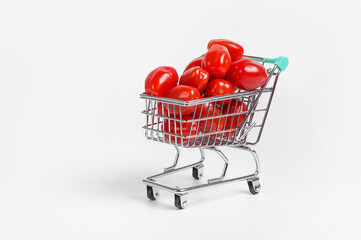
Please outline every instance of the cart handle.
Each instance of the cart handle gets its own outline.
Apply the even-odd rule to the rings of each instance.
[[[277,65],[278,69],[282,71],[284,71],[287,67],[289,63],[289,61],[287,57],[283,56],[281,56],[277,58],[260,58],[249,56],[245,56],[243,57],[251,59],[261,62],[271,63]]]

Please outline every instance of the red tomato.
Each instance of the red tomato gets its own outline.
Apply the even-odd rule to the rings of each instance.
[[[166,105],[168,104],[164,103],[163,104],[159,102],[157,103],[158,115],[163,116],[170,116],[168,111],[166,107]]]
[[[227,48],[231,57],[232,62],[238,61],[239,60],[243,57],[244,51],[243,47],[237,43],[234,42],[229,40],[223,39],[212,39],[208,44],[208,49],[209,49],[214,45],[216,44],[221,45]]]
[[[221,78],[225,76],[231,65],[231,58],[229,53],[226,47],[219,45],[216,44],[212,46],[204,56],[201,63],[202,68],[208,71],[211,78]]]
[[[163,131],[174,134],[183,136],[183,137],[197,135],[199,132],[199,127],[197,132],[197,122],[186,122],[188,123],[165,119],[164,120],[163,127]],[[167,134],[164,134],[165,139],[169,141],[169,137],[174,144],[176,136],[171,136]],[[192,116],[186,116],[182,118],[184,119],[182,120],[192,120]],[[182,143],[181,138],[181,137],[177,137],[177,143],[180,144]],[[188,143],[188,139],[184,138],[183,139],[183,143],[187,144]],[[195,140],[195,138],[189,138],[189,142]]]
[[[199,92],[196,88],[189,86],[182,85],[178,85],[170,89],[165,95],[165,97],[184,101],[188,101],[195,100],[201,98],[201,96]],[[195,106],[184,107],[181,107],[181,112],[180,110],[180,106],[171,104],[165,104],[167,108],[169,111],[171,117],[174,117],[175,112],[176,116],[180,116],[181,113],[183,117],[184,116],[185,116],[193,113]]]
[[[193,67],[184,72],[180,78],[179,84],[182,85],[192,86],[198,89],[198,90],[201,94],[205,89],[207,85],[209,79],[209,75],[208,72],[200,67]]]
[[[211,80],[210,80],[206,89],[205,92],[206,97],[211,97],[220,95],[231,94],[235,92],[235,89],[233,85],[229,81],[222,79],[213,79]],[[225,99],[224,104],[226,104],[230,101]],[[222,104],[222,101],[219,101],[218,104]]]
[[[232,114],[236,113],[245,112],[247,111],[247,107],[246,103],[245,103],[240,100],[233,100],[235,99],[231,100],[229,104],[224,107],[222,111],[222,114]],[[242,123],[246,116],[246,113],[242,113],[244,114],[240,114],[232,116],[227,116],[226,119],[225,126],[225,130],[235,129],[240,127]],[[226,133],[222,136],[227,137],[229,134],[229,137],[233,137],[235,133],[236,129]]]
[[[145,81],[145,93],[152,96],[163,97],[168,90],[177,85],[178,81],[178,75],[176,71],[173,67],[163,66],[162,66],[155,69],[149,73]]]
[[[241,89],[246,90],[254,90],[263,85],[267,80],[268,76],[265,68],[261,64],[254,60],[248,59],[242,59],[233,63],[230,69],[229,78],[232,83]]]
[[[205,120],[200,121],[199,126],[200,124],[200,130],[204,133],[209,133],[223,130],[225,122],[225,117],[218,117],[220,118],[216,118]],[[207,113],[208,105],[204,112],[202,109],[202,118],[207,117],[221,116],[221,112],[219,108],[214,106],[212,103],[209,108],[209,110]],[[211,138],[218,137],[222,136],[222,134],[209,134],[211,135],[206,135]]]
[[[201,64],[204,54],[199,57],[192,60],[186,67],[184,71],[184,72],[191,68],[199,66],[200,68]]]
[[[195,118],[203,118],[207,116],[207,112],[208,114],[208,115],[213,113],[215,104],[211,102],[205,102],[207,103],[197,105],[196,107],[196,111]],[[203,98],[205,97],[200,97]]]

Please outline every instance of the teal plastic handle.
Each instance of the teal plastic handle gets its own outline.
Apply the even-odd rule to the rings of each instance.
[[[281,56],[277,58],[263,58],[266,63],[271,63],[277,65],[278,69],[280,69],[282,71],[286,70],[287,66],[288,66],[289,62],[288,58],[284,56]],[[249,57],[245,57],[251,59],[261,62],[262,62],[262,59]]]

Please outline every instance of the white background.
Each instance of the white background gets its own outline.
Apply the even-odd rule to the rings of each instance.
[[[0,239],[251,239],[360,239],[360,157],[359,153],[360,115],[360,18],[358,1],[178,1],[13,1],[0,2]],[[208,41],[214,38],[225,38],[240,42],[244,46],[246,54],[266,57],[289,56],[290,66],[281,76],[261,142],[256,146],[262,165],[261,174],[262,192],[255,196],[249,194],[247,184],[243,182],[203,190],[190,195],[190,206],[185,210],[174,210],[172,194],[163,192],[156,202],[147,201],[142,178],[158,172],[173,161],[174,151],[170,146],[145,140],[142,125],[144,120],[140,112],[145,104],[138,96],[144,89],[144,80],[149,71],[160,65],[174,66],[180,73],[189,61],[205,52]],[[237,174],[250,172],[252,168],[250,156],[235,149],[224,149],[231,162],[230,168]],[[220,173],[221,161],[207,151],[206,174],[213,177]],[[197,159],[199,155],[196,150],[185,151],[184,162]],[[182,175],[183,179],[192,179],[189,171]]]

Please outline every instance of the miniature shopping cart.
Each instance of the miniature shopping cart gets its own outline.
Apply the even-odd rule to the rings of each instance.
[[[279,57],[274,59],[248,56],[243,56],[260,62],[267,70],[268,78],[265,84],[256,90],[250,91],[239,90],[235,93],[190,101],[184,101],[141,94],[140,98],[145,99],[145,110],[141,112],[146,116],[146,123],[143,127],[147,139],[173,145],[176,150],[176,156],[173,164],[160,173],[146,178],[142,181],[146,184],[148,198],[154,201],[159,195],[159,189],[171,192],[175,197],[174,205],[181,210],[188,205],[187,197],[189,192],[206,187],[244,180],[248,182],[249,189],[252,194],[257,194],[260,190],[259,174],[260,164],[256,151],[249,147],[258,143],[262,133],[280,72],[285,70],[288,65],[288,57]],[[206,183],[202,183],[186,187],[171,186],[160,183],[157,179],[177,172],[192,168],[192,175],[194,179],[200,179],[203,175],[205,155],[203,150],[210,150],[216,152],[225,163],[220,177],[208,179]],[[255,162],[255,171],[248,175],[227,179],[226,175],[229,161],[219,148],[225,146],[245,150],[251,153]],[[178,161],[180,153],[180,147],[189,148],[196,148],[200,150],[201,157],[199,161],[185,166],[178,167]],[[193,115],[182,117],[182,108],[193,108]],[[226,124],[220,127],[225,117],[227,121],[235,122],[238,124],[232,124],[227,129]],[[238,107],[230,108],[229,101],[234,101],[244,107]],[[215,108],[211,109],[212,104],[217,106],[223,114],[216,114]],[[173,108],[177,109],[180,116],[176,116],[176,111],[166,111]],[[213,128],[206,126],[218,126]],[[183,132],[189,128],[189,132]],[[188,128],[184,128],[186,124]]]

